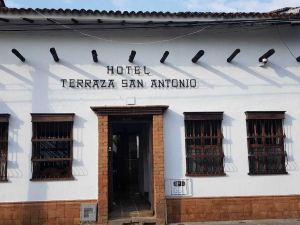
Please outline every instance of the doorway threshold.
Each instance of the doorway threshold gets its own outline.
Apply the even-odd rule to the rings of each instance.
[[[157,217],[156,219],[153,215],[152,217],[134,217],[130,218],[114,219],[109,219],[108,221],[108,225],[156,225],[157,223]]]
[[[119,198],[114,203],[111,212],[109,213],[109,217],[111,220],[122,219],[140,217],[149,217],[153,216],[153,211],[151,210],[151,206],[145,199],[141,198]]]

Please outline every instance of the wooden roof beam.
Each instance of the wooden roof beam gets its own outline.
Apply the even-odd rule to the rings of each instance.
[[[56,51],[54,47],[52,47],[51,49],[50,47],[50,52],[55,62],[59,62],[59,58]]]
[[[161,59],[160,60],[161,63],[164,63],[169,54],[169,51],[165,51]]]
[[[98,61],[98,55],[96,50],[92,50],[92,54],[93,60],[96,64]]]
[[[14,48],[13,50],[12,48],[12,53],[18,57],[22,62],[25,62],[25,58],[18,50]]]
[[[130,55],[129,58],[129,62],[132,63],[133,62],[136,55],[136,51],[134,50],[132,50]]]
[[[237,49],[227,58],[227,62],[230,63],[236,56],[236,55],[240,53],[240,49]]]
[[[205,54],[204,50],[200,50],[192,59],[193,64],[194,63],[198,63],[196,62]]]

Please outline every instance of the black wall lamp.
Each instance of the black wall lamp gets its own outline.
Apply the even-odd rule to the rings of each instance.
[[[274,54],[275,52],[275,50],[273,49],[271,49],[268,51],[263,55],[259,58],[259,62],[266,64],[268,62],[268,58]]]

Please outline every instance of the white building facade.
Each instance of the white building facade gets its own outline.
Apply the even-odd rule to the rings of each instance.
[[[130,13],[87,11],[12,9],[1,7],[0,12],[0,50],[0,118],[2,137],[0,199],[0,225],[13,221],[17,224],[79,224],[83,221],[80,206],[86,204],[97,205],[97,220],[99,224],[133,221],[161,224],[175,222],[272,218],[300,218],[300,155],[299,151],[300,115],[299,109],[300,101],[300,45],[299,12],[288,14],[284,12],[261,14],[210,14]],[[120,201],[138,194],[146,201],[147,216],[136,215],[136,210],[128,210],[128,214],[112,213]],[[238,54],[228,63],[227,58],[237,49]],[[199,52],[194,62],[190,60]],[[29,217],[21,212],[25,209]]]

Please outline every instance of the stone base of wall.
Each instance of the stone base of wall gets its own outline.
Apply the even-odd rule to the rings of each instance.
[[[207,198],[191,198],[171,199],[167,199],[167,203],[168,223],[190,222],[213,221],[243,220],[262,219],[273,219],[296,218],[300,218],[300,195],[295,195],[291,196],[264,196],[242,197],[229,197]]]
[[[40,202],[34,202],[12,203],[0,203],[0,225],[80,225],[80,205],[83,203],[97,203],[97,200],[88,200],[86,201],[62,201]]]
[[[300,195],[294,195],[292,196],[263,196],[241,197],[196,198],[167,199],[167,205],[168,223],[194,222],[209,221],[245,220],[260,219],[273,219],[296,218],[300,218]],[[40,202],[5,203],[0,203],[0,225],[80,225],[80,205],[83,203],[97,203],[97,200],[87,200],[85,201],[62,201]]]

